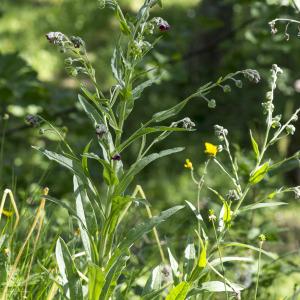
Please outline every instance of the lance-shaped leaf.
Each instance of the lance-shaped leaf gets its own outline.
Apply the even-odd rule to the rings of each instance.
[[[142,295],[143,297],[152,293],[157,290],[161,288],[162,284],[162,277],[161,266],[159,265],[153,269],[147,281],[143,290]]]
[[[93,235],[98,229],[97,219],[92,205],[84,188],[84,186],[80,179],[76,175],[73,178],[73,184],[76,203],[76,209],[77,217],[82,221],[78,222],[79,225],[80,233],[83,244],[88,260],[92,260],[92,248],[91,246],[88,232],[90,232],[90,235]]]
[[[258,145],[254,138],[252,134],[252,132],[250,129],[250,136],[253,150],[255,154],[257,160],[259,159],[260,153]]]
[[[88,287],[88,300],[92,300],[99,299],[102,287],[103,287],[105,279],[104,271],[98,266],[91,262],[90,262],[88,266],[88,280],[89,278]]]
[[[80,178],[84,178],[86,176],[85,175],[82,169],[81,164],[78,160],[74,158],[70,158],[58,153],[43,149],[36,147],[32,147],[35,149],[39,151],[45,155],[48,159],[55,161],[61,165],[68,169],[74,174],[78,175]]]
[[[94,127],[95,126],[100,123],[103,123],[103,119],[102,117],[95,107],[86,100],[83,96],[79,94],[78,97],[79,102],[84,110],[85,112],[93,123]]]
[[[134,242],[142,237],[142,236],[150,231],[156,226],[165,221],[173,215],[180,210],[184,208],[184,206],[176,206],[164,211],[157,216],[155,216],[141,224],[140,224],[129,230],[126,236],[122,241],[119,246],[120,250],[124,251],[131,247]]]
[[[191,287],[189,283],[185,281],[184,281],[180,283],[172,289],[171,290],[168,295],[167,294],[166,300],[185,300],[190,288]]]
[[[108,162],[101,158],[97,155],[93,153],[85,153],[84,156],[92,159],[96,159],[103,167],[103,178],[107,185],[114,185],[118,184],[118,177],[117,177],[113,168]]]
[[[267,208],[280,206],[289,204],[285,202],[272,202],[268,203],[260,202],[261,203],[256,203],[245,206],[241,208],[240,207],[239,213],[245,212],[251,210],[255,210],[259,208]]]
[[[165,132],[178,132],[195,131],[192,129],[188,129],[175,127],[161,126],[157,126],[153,127],[143,127],[139,129],[135,132],[125,141],[117,148],[117,152],[121,152],[125,149],[131,144],[138,139],[144,136],[152,133]]]
[[[188,294],[189,297],[199,294],[203,294],[203,291],[214,292],[225,292],[225,291],[229,292],[236,293],[245,289],[242,285],[234,283],[226,284],[226,287],[224,283],[225,282],[217,281],[209,281],[202,283],[200,287],[192,289]]]
[[[195,245],[194,247],[193,239],[190,236],[188,239],[188,244],[185,249],[184,252],[184,261],[183,265],[184,279],[186,280],[190,274],[194,267],[196,255]]]
[[[257,167],[250,175],[249,182],[253,185],[257,184],[258,183],[262,180],[263,180],[269,169],[269,162],[267,162],[262,165]]]
[[[71,255],[67,246],[63,240],[60,237],[57,241],[56,248],[55,253],[56,251],[56,258],[61,277],[62,279],[62,283],[65,289],[69,291],[70,296],[70,300],[78,300],[83,299],[82,287],[80,279],[75,265],[72,259]]]
[[[179,152],[183,151],[185,149],[182,147],[177,147],[179,148],[175,148],[162,151],[158,153],[154,153],[147,156],[139,160],[132,165],[129,169],[122,177],[119,184],[116,188],[115,194],[118,195],[118,194],[122,194],[137,174],[149,164],[154,161],[165,156],[166,156]]]

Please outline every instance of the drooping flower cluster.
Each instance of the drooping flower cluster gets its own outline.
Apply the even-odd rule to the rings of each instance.
[[[257,70],[251,69],[245,69],[247,70],[243,70],[242,72],[245,78],[252,82],[257,83],[261,80],[260,75]]]

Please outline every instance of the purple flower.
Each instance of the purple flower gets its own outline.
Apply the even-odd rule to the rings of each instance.
[[[53,44],[55,45],[57,44],[61,44],[65,37],[63,33],[59,32],[50,32],[45,35],[48,41]]]
[[[170,30],[171,27],[170,26],[166,21],[162,21],[159,25],[159,29],[161,32],[165,32]]]
[[[112,157],[112,160],[116,161],[120,161],[121,159],[121,155],[118,153],[116,154]]]

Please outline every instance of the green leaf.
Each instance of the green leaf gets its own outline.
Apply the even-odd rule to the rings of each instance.
[[[112,185],[117,185],[119,181],[117,176],[113,168],[108,162],[101,158],[97,155],[93,153],[86,153],[82,156],[85,156],[92,159],[96,159],[103,167],[103,178],[107,185],[111,186]]]
[[[80,163],[78,160],[69,158],[63,155],[59,154],[58,153],[43,149],[36,147],[32,147],[35,149],[39,151],[45,155],[48,159],[55,161],[61,165],[68,169],[74,174],[78,175],[80,178],[84,178],[85,176]]]
[[[218,281],[209,281],[207,282],[202,283],[200,290],[205,290],[211,292],[226,292],[224,291],[232,292],[236,292],[240,291],[244,289],[244,287],[238,284],[231,283],[230,285],[226,284],[226,288],[224,282]]]
[[[256,168],[250,175],[249,182],[253,185],[254,185],[258,183],[262,180],[263,180],[269,169],[269,162],[267,162],[262,165]]]
[[[88,162],[87,158],[84,154],[89,152],[90,147],[92,142],[92,139],[85,147],[83,152],[82,161],[82,167],[85,173],[88,174],[89,174],[88,166]]]
[[[193,241],[191,237],[189,237],[188,240],[188,244],[185,249],[184,254],[184,263],[183,265],[184,279],[188,279],[187,278],[193,269],[195,262],[196,256],[196,252],[195,247]]]
[[[162,284],[162,273],[161,266],[159,265],[152,270],[151,274],[148,279],[143,290],[142,294],[143,300],[147,294],[148,295],[152,293],[158,289],[160,289]]]
[[[179,269],[179,265],[172,253],[170,249],[168,248],[170,247],[167,248],[170,264],[172,270],[174,283],[175,282],[177,277],[178,279],[180,274]]]
[[[124,268],[126,267],[126,262],[128,261],[129,257],[122,254],[117,258],[114,262],[105,272],[106,274],[104,284],[100,295],[99,300],[108,300],[117,284],[117,281]]]
[[[149,164],[154,161],[165,156],[166,156],[179,152],[183,151],[185,149],[182,147],[177,147],[179,148],[175,148],[162,151],[158,153],[154,153],[147,156],[139,160],[133,164],[130,168],[122,177],[119,184],[116,188],[115,194],[118,195],[118,194],[122,194],[137,174]]]
[[[153,133],[164,132],[178,132],[195,131],[192,129],[188,129],[175,127],[161,126],[158,126],[154,127],[143,127],[139,129],[135,132],[125,141],[118,147],[117,152],[119,152],[120,153],[132,143],[136,140],[145,135]]]
[[[193,98],[189,97],[169,109],[156,113],[155,113],[150,121],[151,123],[154,122],[160,122],[177,115],[187,104],[187,103]]]
[[[111,201],[112,203],[111,213],[110,216],[107,221],[107,225],[105,225],[109,227],[108,233],[111,234],[115,232],[115,229],[118,223],[118,222],[120,215],[127,206],[130,203],[136,199],[129,196],[114,196]]]
[[[88,102],[83,96],[79,94],[78,97],[79,102],[84,110],[85,112],[93,123],[94,127],[98,124],[101,123],[103,123],[103,118],[93,105]]]
[[[98,228],[97,220],[95,212],[82,182],[76,175],[73,178],[74,193],[76,200],[76,212],[77,216],[80,220],[79,225],[80,233],[83,244],[88,260],[92,260],[94,257],[94,253],[92,251],[93,248],[90,241],[89,236],[93,236],[97,232]]]
[[[191,287],[189,283],[185,281],[183,281],[173,288],[169,293],[166,298],[166,300],[185,300],[190,288]]]
[[[260,252],[261,250],[261,253],[273,259],[277,259],[278,257],[278,255],[274,253],[266,251],[262,249],[260,249],[254,246],[246,244],[236,242],[232,242],[230,243],[226,243],[222,244],[222,247],[238,247],[250,249],[254,251]]]
[[[88,300],[92,300],[99,299],[100,294],[105,281],[105,277],[104,272],[100,267],[91,262],[88,265],[88,280],[89,278],[88,287]]]
[[[260,153],[258,145],[253,136],[251,131],[250,129],[250,134],[252,146],[254,152],[256,156],[257,161],[258,160],[260,155]]]
[[[226,262],[232,262],[236,261],[241,262],[249,262],[249,263],[254,261],[253,258],[249,257],[235,257],[237,256],[232,257],[228,257],[224,256],[226,257],[222,257],[222,259],[218,258],[215,259],[210,262],[209,264],[214,267]]]
[[[190,202],[186,200],[185,201],[188,205],[191,210],[192,210],[196,217],[199,221],[203,221],[203,219],[201,215],[197,210],[195,206]]]
[[[140,84],[134,88],[132,92],[133,98],[135,100],[139,99],[141,96],[145,88],[150,87],[152,84],[157,82],[160,78],[154,77],[156,78],[150,79]]]
[[[131,33],[131,31],[129,25],[128,26],[127,21],[123,15],[122,11],[121,10],[118,5],[117,10],[117,17],[119,21],[120,25],[120,28],[122,32],[126,35],[130,35]]]
[[[207,255],[206,257],[207,251],[207,244],[202,244],[201,246],[201,250],[199,258],[198,265],[201,268],[205,268],[207,264]]]
[[[129,230],[126,236],[122,241],[119,246],[120,251],[124,251],[131,247],[133,243],[137,240],[139,240],[142,236],[150,231],[156,226],[165,221],[180,210],[184,208],[184,206],[176,206],[164,211],[157,216],[155,216],[141,224],[136,225],[135,227]]]
[[[80,279],[75,265],[73,261],[70,253],[68,248],[63,239],[59,238],[57,241],[55,253],[56,253],[56,257],[57,263],[62,279],[63,286],[68,288],[70,295],[70,300],[78,300],[83,299],[82,287]]]
[[[262,202],[260,203],[256,203],[242,207],[241,209],[240,207],[239,213],[251,210],[254,210],[260,208],[267,208],[279,206],[283,205],[287,205],[289,203],[281,202],[276,202],[266,203]]]

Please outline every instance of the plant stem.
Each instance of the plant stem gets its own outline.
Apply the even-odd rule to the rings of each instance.
[[[214,232],[216,240],[218,251],[219,256],[221,263],[222,271],[224,278],[224,285],[225,289],[226,297],[227,300],[229,299],[228,292],[226,287],[226,283],[225,270],[223,262],[222,257],[219,241],[216,230],[214,221],[212,221]]]
[[[255,290],[255,295],[254,300],[258,299],[257,298],[257,296],[259,281],[260,271],[261,257],[261,253],[263,242],[264,241],[260,241],[260,247],[258,262],[258,267],[257,276]]]

